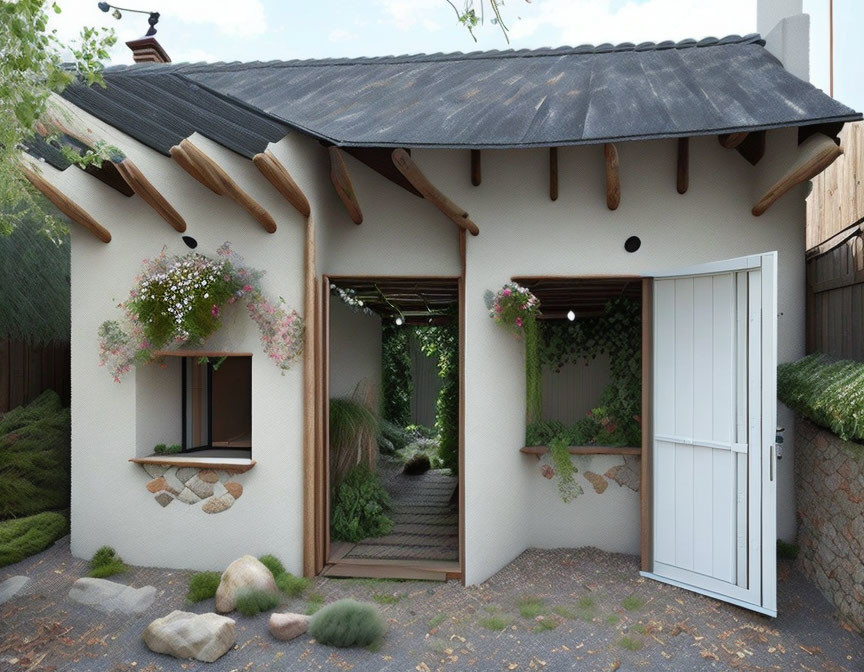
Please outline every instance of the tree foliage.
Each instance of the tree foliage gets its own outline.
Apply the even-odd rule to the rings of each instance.
[[[65,44],[48,25],[50,12],[61,13],[60,6],[43,0],[19,0],[0,3],[0,126],[0,233],[8,233],[28,217],[42,222],[44,229],[55,236],[66,228],[63,221],[45,207],[44,201],[30,189],[20,170],[20,151],[33,136],[35,123],[42,117],[51,94],[58,93],[76,78],[88,84],[102,84],[102,61],[110,57],[107,50],[116,40],[112,30],[84,27],[75,41]],[[64,55],[71,56],[74,62],[64,63]]]
[[[382,327],[382,418],[399,427],[405,427],[411,420],[411,398],[413,390],[413,381],[409,343],[410,335],[410,328],[384,323]]]
[[[452,474],[458,474],[459,454],[459,338],[458,325],[454,319],[452,324],[437,326],[415,328],[415,332],[425,356],[437,358],[438,376],[442,382],[436,401],[436,422],[435,426],[439,443],[439,455],[443,467],[450,469]]]
[[[478,41],[473,30],[485,22],[487,0],[465,0],[461,10],[457,6],[453,0],[446,0],[456,14],[458,22],[466,28],[473,39]],[[508,33],[509,29],[502,16],[502,8],[505,4],[504,0],[488,0],[490,16],[490,23],[499,27],[507,42],[509,43]]]

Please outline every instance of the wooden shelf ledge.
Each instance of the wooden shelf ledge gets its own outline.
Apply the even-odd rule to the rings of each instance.
[[[215,470],[236,473],[245,473],[257,464],[253,459],[242,458],[192,457],[187,454],[171,454],[160,456],[152,456],[140,458],[130,458],[128,462],[144,465],[155,465],[175,467],[184,467]]]
[[[641,455],[641,447],[617,446],[588,445],[586,446],[569,446],[568,449],[571,455]],[[548,446],[527,446],[520,449],[523,454],[536,456],[538,459],[549,452]]]

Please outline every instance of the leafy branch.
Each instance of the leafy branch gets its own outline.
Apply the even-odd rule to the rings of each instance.
[[[444,0],[449,4],[456,14],[458,22],[466,28],[474,41],[477,42],[477,38],[474,32],[474,29],[485,22],[485,0],[476,0],[479,7],[479,17],[475,7],[475,0],[466,0],[461,12],[457,7],[452,0]],[[501,8],[504,4],[504,0],[488,0],[493,16],[491,19],[491,24],[499,26],[508,44],[509,44],[508,28],[502,17]],[[525,0],[527,3],[531,0]]]

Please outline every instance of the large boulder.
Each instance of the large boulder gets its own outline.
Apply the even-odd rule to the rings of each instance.
[[[166,616],[155,620],[148,625],[143,635],[144,642],[152,651],[184,659],[192,658],[204,662],[214,662],[234,646],[235,640],[235,620],[213,613],[198,614],[176,610]]]
[[[277,595],[279,591],[272,574],[269,569],[256,558],[250,555],[246,555],[231,563],[222,575],[216,594],[215,601],[216,611],[220,613],[227,613],[233,611],[236,606],[236,599],[238,591],[245,589],[254,589]]]
[[[85,577],[75,581],[68,595],[71,600],[89,606],[105,613],[116,612],[127,614],[140,614],[147,610],[154,601],[156,594],[156,588],[152,586],[145,586],[141,588],[135,588],[104,579]]]
[[[271,635],[278,640],[285,641],[293,639],[307,632],[310,616],[294,613],[272,613],[268,622],[268,628]]]

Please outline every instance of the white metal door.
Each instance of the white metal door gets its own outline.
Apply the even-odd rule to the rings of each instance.
[[[654,279],[653,334],[652,569],[646,576],[771,615],[776,615],[776,496],[774,448],[776,421],[776,252],[693,267]]]

